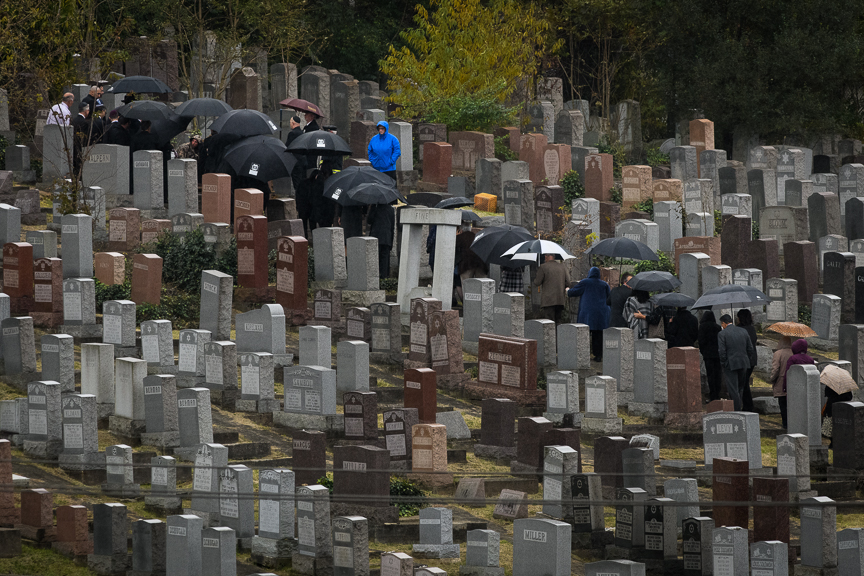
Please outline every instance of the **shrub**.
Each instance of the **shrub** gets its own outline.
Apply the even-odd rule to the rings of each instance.
[[[633,209],[638,211],[642,211],[648,213],[652,219],[653,218],[654,210],[654,204],[652,199],[646,199],[640,203],[633,205]]]
[[[577,171],[572,170],[568,172],[561,178],[560,183],[564,192],[564,199],[567,207],[571,206],[573,200],[584,197],[585,193],[584,186]]]
[[[668,165],[670,161],[669,155],[661,152],[659,147],[653,147],[646,150],[646,164],[652,168],[661,165]]]
[[[226,273],[230,273],[218,267],[217,259],[213,248],[204,241],[203,233],[199,228],[188,233],[182,238],[172,233],[163,233],[157,239],[153,247],[153,252],[163,258],[163,283],[171,284],[183,292],[197,293],[200,289],[201,274],[203,270],[218,269]],[[236,247],[234,257],[236,270]]]
[[[509,136],[499,136],[494,138],[495,153],[495,157],[503,162],[508,161],[518,160],[517,154],[511,150],[509,146],[505,141],[508,140]]]
[[[425,494],[415,483],[403,477],[390,476],[390,488],[391,504],[397,506],[400,517],[407,517],[417,515],[425,499]],[[317,480],[318,484],[327,488],[332,495],[333,492],[333,481],[332,474],[329,473]]]
[[[666,271],[675,274],[675,267],[673,259],[669,257],[664,251],[657,251],[658,261],[646,260],[638,262],[635,267],[635,273],[653,270]]]

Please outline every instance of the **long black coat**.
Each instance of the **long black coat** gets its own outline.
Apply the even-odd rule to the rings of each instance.
[[[395,211],[392,205],[377,204],[370,207],[367,217],[367,223],[369,226],[369,236],[377,238],[379,247],[383,246],[392,247],[394,238],[395,215]]]

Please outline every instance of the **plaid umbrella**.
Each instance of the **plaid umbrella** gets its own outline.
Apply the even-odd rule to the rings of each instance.
[[[828,364],[823,370],[820,376],[820,382],[837,393],[841,394],[852,391],[857,390],[858,387],[850,373],[836,365]]]
[[[775,332],[784,336],[788,336],[794,338],[805,338],[817,336],[817,333],[809,327],[803,324],[795,322],[780,322],[770,325],[766,330]]]

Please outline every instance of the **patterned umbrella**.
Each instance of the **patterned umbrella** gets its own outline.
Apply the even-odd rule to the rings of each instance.
[[[823,370],[820,376],[820,382],[838,394],[842,394],[852,391],[859,389],[850,373],[836,365],[828,364]]]
[[[767,330],[775,332],[784,336],[788,336],[794,338],[805,338],[817,336],[817,333],[809,327],[803,324],[795,322],[778,322],[768,327]]]

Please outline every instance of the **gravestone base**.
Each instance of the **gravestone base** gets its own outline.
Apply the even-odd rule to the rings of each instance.
[[[30,315],[33,319],[34,326],[49,328],[55,328],[61,325],[63,321],[63,312],[57,312],[52,313],[44,312],[31,312]]]
[[[373,303],[385,302],[385,291],[381,290],[365,290],[361,291],[349,290],[342,290],[342,299],[343,309],[346,305],[360,307],[370,307]]]
[[[114,359],[128,357],[135,358],[139,358],[140,351],[137,346],[127,347],[114,344]]]
[[[41,380],[41,372],[24,372],[16,374],[4,374],[4,382],[11,385],[20,390],[26,392],[27,386],[30,382]]]
[[[36,542],[53,542],[56,538],[56,527],[52,526],[48,527],[37,527],[21,524],[17,524],[13,527],[19,531],[22,539],[30,540]]]
[[[759,414],[767,415],[770,414],[779,414],[780,410],[779,403],[776,397],[769,396],[767,397],[761,397],[753,398],[754,411]]]
[[[134,420],[117,415],[111,415],[109,418],[109,430],[113,433],[124,438],[139,439],[142,434],[146,432],[146,427],[145,420]]]
[[[145,496],[145,508],[160,515],[169,515],[180,514],[182,511],[182,501],[180,497],[162,496]]]
[[[158,366],[160,365],[148,366],[147,371],[148,375],[156,375],[163,374],[176,375],[179,369],[178,366],[174,365]]]
[[[308,282],[310,290],[333,290],[345,288],[347,285],[347,278],[343,280],[322,280],[310,281]]]
[[[29,296],[24,296],[20,297],[9,297],[10,305],[10,311],[13,316],[22,316],[29,315],[35,306],[35,301],[33,297]]]
[[[626,407],[633,402],[634,398],[634,391],[622,391],[618,390],[618,399],[617,403],[618,407]]]
[[[44,441],[24,440],[23,447],[26,455],[37,459],[57,459],[63,450],[63,443],[61,439],[53,439]]]
[[[114,411],[114,404],[102,403],[96,403],[97,411],[97,420],[107,420],[113,415]]]
[[[818,492],[814,490],[807,490],[809,491],[790,492],[790,502],[799,502],[802,500],[818,496]]]
[[[36,213],[26,214],[21,214],[21,224],[31,226],[45,226],[47,223],[47,214],[40,212]]]
[[[450,391],[462,391],[469,377],[463,373],[458,374],[439,374],[436,378],[438,388]]]
[[[505,572],[504,568],[500,567],[494,567],[472,566],[462,565],[464,566],[460,566],[459,572],[460,576],[504,576]]]
[[[494,445],[484,445],[479,443],[474,445],[474,453],[475,457],[479,457],[491,459],[515,459],[517,454],[517,450],[515,446],[511,447],[498,446]]]
[[[176,388],[181,389],[196,387],[204,387],[205,380],[205,376],[197,376],[179,375],[176,379]]]
[[[835,339],[831,340],[812,337],[807,339],[809,345],[816,349],[823,351],[836,352],[839,350],[839,340]]]
[[[818,495],[828,497],[836,500],[841,499],[851,499],[856,497],[857,482],[854,480],[830,480],[828,481],[813,481],[811,486]],[[793,515],[797,512],[794,510]]]
[[[664,426],[697,431],[702,431],[702,418],[703,414],[701,413],[667,413],[667,414],[664,420]]]
[[[344,433],[344,414],[325,415],[303,414],[284,412],[274,412],[273,417],[274,424],[284,427],[294,429],[301,429],[321,431],[328,433]]]
[[[573,532],[571,535],[571,543],[574,548],[581,549],[591,549],[602,548],[612,544],[614,540],[614,530],[609,529],[607,530],[597,530],[589,532]]]
[[[295,538],[291,538],[273,539],[253,536],[251,546],[251,559],[254,564],[267,568],[274,569],[279,569],[291,565],[292,555],[296,553],[297,541]]]
[[[85,541],[61,542],[54,542],[50,545],[52,550],[70,559],[74,559],[83,557],[84,562],[86,562],[86,557],[93,553],[93,542],[89,539]]]
[[[280,411],[281,407],[280,401],[275,399],[271,400],[246,400],[238,399],[235,403],[235,408],[236,412],[258,413],[272,413]]]
[[[837,567],[827,568],[820,568],[798,565],[794,565],[794,576],[837,576],[839,572]]]
[[[394,505],[371,506],[345,502],[331,502],[331,514],[334,516],[349,516],[353,515],[362,516],[368,519],[370,526],[381,525],[388,523],[398,523],[399,519],[399,509]]]
[[[582,421],[582,433],[590,433],[608,435],[612,433],[621,433],[623,428],[623,418],[611,418],[607,419],[603,418],[593,418],[585,417]]]
[[[683,560],[679,560],[673,557],[661,559],[652,556],[653,551],[648,551],[643,548],[626,548],[611,544],[604,547],[604,559],[611,560],[619,559],[624,560],[629,560],[645,564],[645,572],[648,574],[667,574],[671,575],[683,573]]]
[[[233,298],[234,302],[241,302],[253,304],[258,304],[262,302],[274,302],[276,293],[275,286],[260,287],[256,288],[241,286],[234,289],[234,294]]]
[[[90,554],[87,558],[87,565],[89,569],[102,576],[111,576],[117,574],[125,574],[130,564],[128,554],[124,553],[112,555],[102,555]]]
[[[544,412],[543,417],[550,421],[555,425],[559,427],[565,423],[565,419],[568,423],[568,427],[576,426],[580,428],[584,417],[584,414],[576,412],[577,413],[556,413]]]
[[[697,479],[697,484],[701,487],[713,488],[713,465],[703,465],[705,466],[700,466],[693,472]],[[768,467],[764,468],[756,468],[748,470],[749,478],[751,486],[753,477],[769,477],[774,475],[774,468]]]
[[[448,185],[431,182],[426,182],[421,180],[417,181],[415,191],[418,192],[426,192],[447,193],[448,189]]]
[[[133,194],[119,194],[105,193],[105,200],[106,210],[109,210],[113,208],[129,207],[133,207],[134,199]]]
[[[447,473],[415,473],[413,472],[408,474],[408,479],[413,481],[423,486],[432,488],[452,485],[454,482],[453,474]]]
[[[827,472],[828,464],[828,448],[825,444],[820,446],[809,446],[810,460],[810,464],[811,474]]]
[[[81,324],[71,325],[61,324],[59,328],[60,332],[71,336],[76,339],[101,339],[103,335],[103,328],[101,324]]]
[[[231,412],[236,412],[236,402],[240,395],[239,388],[219,389],[210,388],[211,404],[218,406],[224,410]]]
[[[416,369],[431,368],[431,363],[422,362],[422,361],[411,360],[406,358],[403,363],[403,368],[406,370],[412,369]]]
[[[166,431],[168,432],[150,433],[141,433],[141,445],[154,446],[162,449],[180,446],[179,431]]]
[[[409,472],[412,468],[412,462],[409,460],[390,460],[390,471],[405,472]]]
[[[197,444],[196,446],[176,447],[173,450],[173,455],[177,458],[184,461],[193,462],[195,461],[195,457],[197,453]]]
[[[412,550],[413,557],[418,558],[435,559],[460,558],[460,544],[414,544]]]
[[[535,466],[514,460],[510,464],[510,468],[511,474],[517,475],[524,474],[541,474],[542,470],[535,467]]]
[[[370,352],[370,361],[374,363],[378,363],[395,364],[399,365],[404,363],[405,359],[405,353],[389,353],[391,354],[376,352]]]
[[[95,470],[104,471],[106,465],[105,452],[94,452],[96,453],[78,454],[60,454],[58,458],[58,462],[61,469],[65,471],[78,471]]]
[[[309,576],[333,576],[333,561],[332,557],[318,557],[308,556],[295,552],[292,556],[292,571]]]
[[[540,406],[545,408],[546,404],[546,390],[525,390],[508,386],[500,386],[496,384],[481,383],[476,380],[469,380],[465,385],[465,392],[472,399],[476,399],[481,400],[485,398],[503,398],[512,400],[519,403],[523,406]]]
[[[286,353],[282,354],[274,354],[273,357],[274,367],[275,369],[293,366],[294,354],[292,353]],[[238,358],[238,366],[239,364],[239,356]]]
[[[17,182],[21,182],[29,184],[34,184],[37,182],[36,173],[34,170],[25,170],[21,171],[13,171],[13,180]],[[14,141],[14,137],[10,140]],[[23,216],[22,218],[22,224],[23,222]],[[44,221],[41,223],[44,224]],[[9,140],[7,137],[7,141]]]
[[[140,496],[141,491],[140,484],[102,484],[100,487],[103,493],[109,496],[127,499],[134,499]]]
[[[655,420],[663,420],[668,410],[668,403],[652,403],[630,402],[627,406],[628,414]]]

